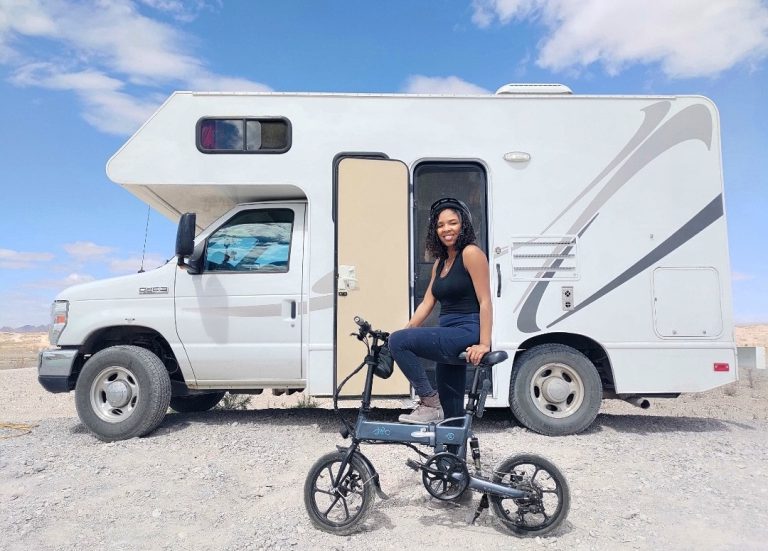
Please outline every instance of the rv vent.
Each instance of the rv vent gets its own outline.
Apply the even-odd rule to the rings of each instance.
[[[561,84],[519,84],[511,83],[502,86],[494,93],[497,95],[537,95],[541,94],[554,95],[570,95],[574,92],[568,87]]]
[[[577,259],[578,238],[574,235],[567,236],[513,236],[511,249],[512,279],[519,281],[557,280],[574,280],[579,278]]]

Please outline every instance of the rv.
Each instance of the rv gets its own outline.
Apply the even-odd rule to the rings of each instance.
[[[446,195],[463,200],[471,209],[480,247],[488,253],[493,304],[493,349],[506,350],[510,359],[494,368],[488,407],[506,408],[524,426],[550,436],[584,431],[595,419],[603,398],[620,398],[644,405],[646,399],[708,390],[737,380],[718,114],[713,102],[701,96],[575,96],[563,85],[506,85],[495,94],[467,96],[300,93],[174,93],[106,164],[109,178],[165,216],[180,221],[177,257],[156,270],[77,286],[60,293],[52,307],[51,349],[40,354],[39,382],[52,393],[74,391],[79,417],[100,439],[113,440],[147,434],[159,425],[169,406],[181,412],[211,409],[226,392],[302,391],[313,397],[327,396],[360,362],[365,350],[350,335],[357,314],[387,332],[402,328],[424,295],[433,261],[424,251],[430,203]],[[377,396],[408,397],[412,389],[397,369],[393,377],[375,382]],[[352,379],[350,397],[363,386]]]

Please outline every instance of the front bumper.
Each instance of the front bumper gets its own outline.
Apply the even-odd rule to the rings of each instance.
[[[78,349],[57,349],[44,350],[40,352],[38,360],[38,382],[48,391],[54,393],[68,392],[74,388],[74,382],[71,377],[73,365],[78,354]]]

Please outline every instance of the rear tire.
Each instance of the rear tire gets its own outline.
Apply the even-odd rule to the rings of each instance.
[[[545,458],[532,454],[521,454],[505,459],[494,471],[493,481],[515,489],[530,491],[535,497],[531,499],[519,499],[491,496],[490,500],[492,509],[506,527],[518,536],[527,537],[543,536],[557,530],[567,517],[570,506],[570,492],[565,477],[555,465]]]
[[[167,370],[159,358],[148,350],[137,346],[121,345],[107,348],[96,353],[86,362],[78,378],[75,390],[75,401],[79,419],[101,440],[109,442],[147,435],[158,427],[166,414],[171,396],[171,384]]]
[[[509,402],[513,416],[524,426],[533,431],[550,436],[568,435],[579,433],[591,425],[598,413],[602,398],[602,383],[596,368],[586,356],[574,348],[559,344],[545,344],[536,346],[522,353],[515,362],[511,378]]]
[[[216,406],[223,398],[226,392],[217,392],[215,393],[197,394],[186,396],[180,396],[172,397],[170,401],[170,408],[179,413],[184,413],[203,412],[208,411]]]

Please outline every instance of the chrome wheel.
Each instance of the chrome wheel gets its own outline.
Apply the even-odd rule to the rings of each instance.
[[[535,406],[541,413],[554,418],[562,418],[570,416],[581,407],[585,393],[583,381],[574,368],[562,363],[548,363],[538,368],[532,378],[530,388],[531,397]]]
[[[139,385],[133,373],[129,370],[120,366],[111,366],[102,370],[93,381],[90,392],[90,398],[92,409],[101,420],[110,423],[118,423],[124,421],[132,415],[140,399]]]

